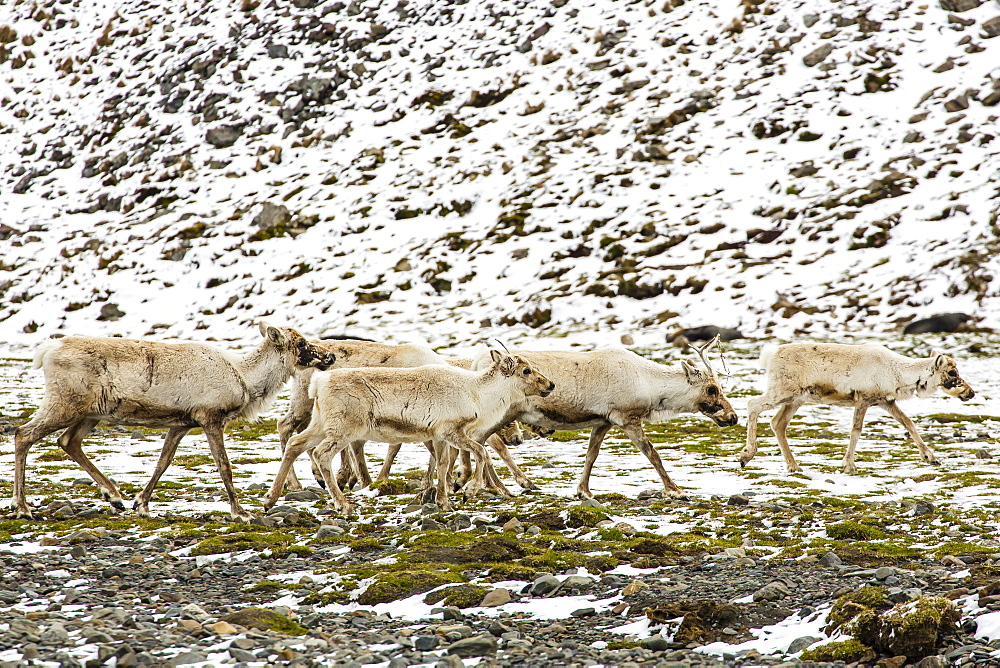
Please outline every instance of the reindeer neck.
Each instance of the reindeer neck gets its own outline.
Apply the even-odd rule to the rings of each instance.
[[[267,408],[292,374],[293,368],[282,359],[283,355],[269,340],[265,340],[259,346],[236,362],[236,367],[244,381],[248,397],[246,408],[241,412],[241,417],[250,418]]]

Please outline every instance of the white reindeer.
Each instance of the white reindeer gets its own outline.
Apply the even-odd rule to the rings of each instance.
[[[46,390],[42,405],[32,419],[15,432],[15,473],[12,506],[17,516],[32,517],[25,496],[25,467],[30,446],[48,435],[65,428],[56,443],[96,481],[104,497],[119,511],[125,507],[117,486],[95,466],[82,450],[82,440],[99,422],[169,429],[152,476],[133,504],[141,516],[149,516],[148,504],[158,480],[173,459],[179,442],[193,427],[203,428],[230,502],[234,519],[249,520],[251,516],[241,507],[232,480],[230,464],[224,448],[223,431],[226,424],[236,418],[251,419],[267,408],[297,367],[324,367],[332,364],[335,358],[311,345],[295,329],[274,327],[261,322],[259,327],[265,341],[246,355],[238,356],[201,343],[165,343],[117,338],[69,337],[46,341],[37,348],[33,365],[44,370]]]
[[[656,470],[667,493],[675,496],[682,491],[669,477],[657,452],[643,430],[643,422],[659,422],[686,412],[701,412],[723,427],[735,425],[738,420],[703,352],[718,341],[714,340],[698,350],[707,368],[703,371],[684,360],[677,366],[665,366],[643,358],[625,349],[611,348],[588,352],[563,351],[541,352],[517,351],[528,363],[555,383],[557,389],[548,396],[530,397],[524,411],[515,417],[518,421],[545,429],[592,429],[585,464],[577,489],[578,495],[592,499],[589,480],[603,440],[613,426],[620,427]],[[473,368],[483,361],[479,358]]]
[[[936,353],[927,358],[912,359],[875,344],[860,345],[795,343],[778,346],[770,345],[761,350],[760,361],[767,375],[767,388],[764,394],[751,399],[748,404],[747,442],[740,455],[741,466],[745,466],[756,454],[756,424],[761,411],[780,408],[770,421],[789,472],[801,471],[790,450],[786,436],[786,429],[793,415],[802,405],[818,403],[854,407],[854,417],[850,440],[843,462],[843,473],[857,474],[854,456],[867,408],[880,407],[903,425],[916,444],[924,461],[937,465],[936,457],[920,437],[912,421],[902,411],[896,402],[914,396],[929,397],[939,388],[965,402],[974,396],[974,391],[959,375],[955,362],[952,358]]]
[[[437,450],[437,501],[445,511],[451,509],[446,482],[450,458],[442,455],[444,445],[471,452],[476,456],[476,471],[466,491],[472,497],[484,487],[488,456],[481,441],[522,410],[527,395],[548,395],[555,385],[521,359],[492,350],[492,364],[483,371],[475,372],[444,366],[426,366],[415,368],[374,368],[340,369],[314,374],[309,392],[315,403],[311,420],[306,430],[288,442],[277,476],[264,503],[268,509],[277,502],[287,473],[295,459],[305,451],[314,449],[336,508],[345,514],[353,510],[329,468],[329,460],[354,442],[372,440],[389,443],[433,442]]]
[[[311,341],[313,345],[336,356],[337,361],[332,368],[365,368],[369,367],[410,368],[428,365],[448,365],[469,369],[473,360],[459,357],[445,357],[424,346],[413,344],[386,344],[367,340],[339,337],[331,340]],[[290,437],[306,428],[311,418],[313,403],[307,392],[313,373],[313,369],[304,369],[297,372],[293,378],[289,410],[278,422],[278,432],[283,452]],[[538,489],[516,464],[507,448],[507,444],[520,444],[524,438],[515,423],[503,427],[485,441],[494,450],[508,467],[516,481],[525,489]],[[337,481],[342,487],[358,482],[361,488],[370,486],[372,482],[364,455],[364,443],[357,443],[342,455],[343,462]],[[393,444],[389,448],[375,482],[387,479],[401,445]],[[463,483],[467,481],[471,468],[468,451],[462,451],[463,474],[459,480]],[[500,491],[502,486],[490,462],[487,473],[489,486]],[[288,474],[286,485],[290,490],[302,489],[293,467]],[[432,458],[424,479],[425,487],[432,485],[435,462]],[[325,485],[325,477],[314,460],[314,476]]]

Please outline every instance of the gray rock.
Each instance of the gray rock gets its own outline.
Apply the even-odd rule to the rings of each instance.
[[[570,575],[563,580],[561,584],[561,589],[585,589],[590,587],[595,582],[594,578],[588,576]]]
[[[113,303],[106,303],[101,307],[100,314],[97,319],[100,321],[116,321],[127,314],[120,309],[118,305]]]
[[[262,230],[268,230],[288,224],[291,219],[291,213],[288,208],[283,205],[276,205],[269,202],[264,202],[259,213],[252,220],[252,224]],[[303,494],[311,490],[303,490],[300,492],[294,492],[289,494]],[[297,499],[299,500],[316,500],[315,498]],[[292,500],[296,499],[288,499],[288,494],[285,499]]]
[[[318,529],[315,535],[316,539],[330,538],[343,536],[345,532],[342,528],[331,525],[321,525]]]
[[[479,657],[497,653],[498,645],[496,638],[490,634],[485,634],[463,639],[455,642],[447,648],[447,653],[463,658]]]
[[[596,609],[592,607],[587,607],[574,610],[570,613],[570,617],[578,618],[592,616],[596,614]]]
[[[236,125],[228,125],[211,129],[206,132],[205,139],[206,142],[217,148],[225,148],[231,146],[241,137],[243,130],[242,126]]]
[[[532,596],[544,596],[556,590],[561,584],[557,578],[550,574],[546,574],[541,576],[534,581],[530,587],[529,592]]]
[[[586,498],[580,501],[580,506],[599,509],[606,510],[605,506],[595,499],[591,498]]]
[[[266,46],[268,56],[272,58],[288,58],[289,54],[288,47],[284,45],[274,44],[273,43]]]
[[[788,589],[782,582],[772,582],[753,593],[753,601],[777,601],[791,594]]]
[[[175,666],[206,662],[208,658],[207,654],[203,652],[193,651],[185,651],[169,660],[169,663]]]
[[[939,4],[941,8],[947,11],[959,13],[972,10],[978,7],[982,4],[983,0],[940,0]]]
[[[890,567],[883,566],[876,569],[874,574],[876,579],[881,580],[885,580],[889,577],[895,574],[895,569]]]
[[[938,655],[930,656],[925,657],[915,664],[915,668],[947,668],[952,664],[946,657]]]
[[[986,21],[981,25],[985,38],[992,38],[1000,36],[1000,16],[996,16]]]
[[[818,22],[820,18],[818,14],[806,14],[803,18],[803,22],[806,28],[810,28]]]
[[[258,660],[256,656],[252,652],[232,646],[228,648],[229,655],[238,662],[253,662]]]
[[[820,641],[821,638],[809,636],[804,636],[797,638],[790,643],[786,651],[787,653],[791,654],[799,652],[805,649],[815,643]]]
[[[437,636],[416,636],[413,640],[413,646],[416,651],[428,651],[436,649],[439,643]]]
[[[843,562],[839,556],[832,552],[829,552],[819,559],[818,562],[821,565],[827,567],[836,567],[842,565]]]
[[[652,651],[664,651],[670,648],[670,643],[660,634],[656,634],[646,639],[643,644],[648,649]]]
[[[749,504],[749,497],[742,495],[732,495],[728,500],[728,505],[735,506],[744,506]]]
[[[813,67],[821,63],[832,54],[834,48],[833,44],[825,43],[810,53],[803,57],[803,63],[808,67]]]
[[[15,617],[9,621],[9,630],[15,637],[26,636],[38,636],[40,632],[40,627],[34,622],[23,617]]]
[[[295,491],[286,493],[284,497],[284,501],[315,501],[319,500],[323,497],[314,490],[306,489],[305,490]],[[263,216],[263,210],[254,220],[255,222]],[[271,206],[267,203],[264,203],[264,207]],[[286,213],[289,210],[285,209]]]
[[[55,622],[50,625],[40,634],[39,639],[40,643],[48,646],[59,647],[64,647],[71,644],[71,639],[65,627],[61,623]]]

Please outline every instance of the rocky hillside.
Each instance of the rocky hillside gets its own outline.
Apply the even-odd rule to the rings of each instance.
[[[348,331],[446,344],[489,333],[575,334],[585,339],[627,332],[656,341],[673,325],[736,324],[752,335],[890,330],[914,316],[963,309],[990,326],[999,320],[999,198],[1000,4],[992,0],[744,1],[740,4],[674,0],[617,3],[522,0],[500,2],[280,0],[230,2],[143,0],[12,1],[0,6],[0,240],[0,325],[7,343],[31,343],[60,331],[174,337],[252,338],[250,323],[263,316],[311,331]]]

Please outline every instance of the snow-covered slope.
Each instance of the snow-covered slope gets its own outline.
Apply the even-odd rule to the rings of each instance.
[[[313,333],[350,331],[392,340],[423,338],[441,346],[486,335],[554,334],[595,341],[626,333],[656,341],[676,325],[739,325],[751,335],[893,330],[902,319],[964,309],[991,326],[999,322],[1000,175],[1000,4],[993,0],[768,2],[523,0],[506,2],[275,0],[232,2],[145,0],[70,0],[0,5],[0,330],[6,343],[31,343],[57,331],[194,338],[254,338],[252,322],[263,316]]]

